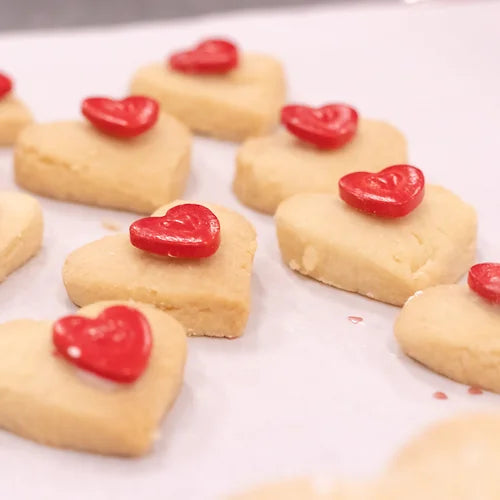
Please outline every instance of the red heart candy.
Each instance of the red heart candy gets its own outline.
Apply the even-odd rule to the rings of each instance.
[[[130,240],[133,246],[151,253],[170,257],[190,259],[204,258],[213,255],[217,250],[220,244],[220,222],[213,212],[203,206],[195,204],[183,204],[174,207],[167,211],[163,217],[149,217],[138,220],[130,226]]]
[[[423,201],[425,181],[423,173],[420,169],[409,165],[396,165],[385,168],[378,173],[360,172],[351,173],[341,178],[339,182],[340,197],[349,205],[363,212],[381,217],[388,217],[393,218],[405,216],[415,209]]]
[[[69,361],[79,367],[103,377],[117,382],[128,383],[135,381],[146,368],[152,347],[152,338],[150,326],[144,315],[137,310],[126,306],[119,305],[110,307],[101,312],[95,319],[75,315],[63,317],[53,324],[53,342],[59,353]]]
[[[500,263],[481,263],[471,267],[468,277],[468,285],[473,291],[485,299],[494,304],[500,304]]]
[[[7,74],[0,73],[0,99],[10,92],[12,90],[13,84],[11,78],[6,75]]]
[[[93,97],[85,99],[82,103],[81,108],[82,114],[99,130],[109,135],[125,138],[129,138],[137,136],[147,131],[156,123],[159,113],[159,104],[153,99],[142,96],[132,96],[121,100],[117,100],[101,97]]]
[[[177,52],[171,55],[169,59],[169,63],[172,68],[178,71],[195,74],[220,73],[225,73],[235,68],[238,63],[238,49],[234,44],[226,40],[220,39],[208,39],[197,45],[194,49]]]
[[[343,104],[331,104],[316,109],[307,106],[297,105],[289,105],[282,108],[281,115],[281,122],[289,131],[301,140],[311,143],[321,149],[335,149],[343,146],[353,138],[357,130],[358,118],[358,112],[353,108]]]

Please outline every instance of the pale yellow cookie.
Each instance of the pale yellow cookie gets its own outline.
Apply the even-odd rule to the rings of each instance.
[[[8,275],[21,266],[38,252],[42,244],[43,232],[43,219],[41,207],[35,198],[22,193],[12,192],[0,192],[0,282],[4,280]]]
[[[33,121],[32,114],[26,106],[21,100],[11,93],[9,93],[0,99],[0,146],[12,145],[22,130]]]
[[[414,439],[397,454],[384,477],[378,492],[378,500],[498,500],[500,496],[500,414],[484,414],[458,417],[434,425]]]
[[[438,186],[427,186],[423,202],[408,216],[396,219],[386,219],[364,214],[352,208],[332,194],[298,194],[284,201],[279,207],[275,216],[278,239],[283,259],[292,269],[332,286],[364,295],[389,304],[403,305],[407,299],[417,291],[440,283],[454,283],[468,270],[474,259],[476,244],[476,215],[474,209],[448,190]]]
[[[166,411],[173,405],[181,385],[186,354],[186,337],[183,327],[169,315],[149,305],[129,302],[123,304],[139,309],[146,317],[151,327],[153,338],[153,346],[147,368],[137,381],[131,384],[120,384],[112,382],[79,369],[60,356],[55,356],[52,340],[52,321],[18,320],[0,325],[0,351],[3,357],[0,366],[0,427],[43,444],[104,454],[133,456],[144,454],[151,446],[157,433],[157,427]],[[78,314],[95,318],[101,311],[118,302],[102,302],[83,308]]]
[[[449,285],[429,288],[411,299],[405,305],[396,321],[394,329],[396,338],[405,353],[435,371],[461,383],[485,388],[500,393],[500,306],[491,304],[464,285]]]
[[[206,205],[218,216],[221,228],[221,245],[212,257],[193,260],[159,257],[131,246],[128,233],[109,236],[85,245],[68,256],[63,269],[63,279],[71,300],[78,305],[85,305],[99,300],[116,299],[131,299],[153,304],[170,313],[183,324],[189,334],[222,337],[237,337],[243,333],[250,310],[250,288],[253,258],[256,248],[256,234],[251,224],[242,216],[221,206]],[[184,202],[178,201],[157,210],[154,215],[164,215],[168,209]]]
[[[243,143],[238,152],[236,162],[236,171],[233,188],[237,196],[245,205],[266,213],[274,213],[281,201],[297,193],[310,192],[338,192],[338,180],[346,174],[357,171],[367,171],[376,172],[389,165],[407,163],[407,150],[405,138],[396,128],[384,122],[369,120],[361,120],[356,134],[353,140],[345,146],[335,150],[321,150],[300,140],[285,130],[280,130],[269,136],[250,139]]]
[[[152,64],[141,68],[134,75],[131,84],[131,94],[150,96],[158,100],[164,110],[182,120],[191,130],[219,138],[240,141],[250,136],[264,134],[272,130],[278,123],[280,111],[285,99],[285,84],[282,66],[277,60],[267,55],[255,54],[242,54],[237,68],[224,74],[214,75],[195,75],[173,70],[164,62]]]
[[[245,493],[228,497],[227,500],[378,500],[373,495],[371,489],[363,486],[334,483],[328,480],[327,484],[322,484],[313,478],[309,479],[304,478],[266,485],[255,488]]]
[[[186,127],[172,116],[161,114],[156,124],[148,131],[135,138],[124,139],[112,137],[99,131],[89,123],[81,121],[35,124],[23,130],[16,144],[15,155],[15,174],[17,183],[28,190],[57,199],[126,210],[141,213],[148,213],[160,206],[179,197],[183,193],[189,172],[190,162],[191,136]]]

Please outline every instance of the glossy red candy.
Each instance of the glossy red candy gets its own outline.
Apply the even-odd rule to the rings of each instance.
[[[143,314],[139,311],[130,307],[119,305],[110,307],[101,312],[95,319],[76,315],[63,317],[56,322],[53,327],[53,342],[59,353],[72,363],[81,368],[116,382],[127,383],[133,382],[142,374],[146,367],[149,359],[152,346],[152,337],[149,323]]]
[[[216,252],[220,244],[220,222],[213,212],[203,206],[195,204],[183,204],[171,208],[163,217],[149,217],[138,220],[130,226],[130,240],[133,246],[151,253],[176,258],[193,259],[209,257]]]
[[[11,78],[6,75],[7,74],[1,73],[0,74],[0,99],[6,95],[12,90],[13,84]]]
[[[348,204],[356,209],[369,214],[381,217],[395,218],[405,216],[414,210],[423,200],[425,188],[425,180],[423,172],[418,168],[408,165],[396,165],[385,168],[378,173],[358,172],[348,174],[340,179],[339,184],[340,197]]]
[[[223,73],[227,72],[235,68],[238,64],[238,49],[234,44],[226,40],[220,39],[209,39],[202,42],[192,49],[175,53],[170,56],[169,61],[170,66],[175,70],[187,73],[198,74]]]
[[[91,97],[86,99],[82,102],[81,109],[82,113],[96,128],[105,133],[116,137],[127,138],[131,138],[139,135],[147,131],[156,123],[159,113],[159,106],[156,100],[142,96],[133,96],[120,100],[115,100],[103,97]]]
[[[358,120],[358,112],[353,108],[343,104],[332,104],[317,108],[313,108],[301,105],[289,105],[282,108],[281,115],[281,122],[290,132],[300,139],[310,143],[321,149],[334,149],[342,147],[350,141],[354,136],[357,130]]]
[[[468,284],[471,289],[479,295],[491,303],[496,304],[500,304],[500,263],[480,263],[471,267],[468,277]]]

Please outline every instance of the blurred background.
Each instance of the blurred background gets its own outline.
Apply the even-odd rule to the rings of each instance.
[[[258,7],[301,6],[317,4],[341,4],[362,3],[371,4],[376,3],[380,0],[197,0],[0,0],[0,31],[23,29],[34,29],[126,23],[135,21],[171,18]],[[404,0],[405,3],[416,3],[423,0]],[[385,0],[392,3],[403,0]]]

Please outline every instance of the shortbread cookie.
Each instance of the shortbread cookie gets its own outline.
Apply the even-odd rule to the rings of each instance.
[[[434,425],[413,440],[398,453],[387,471],[378,492],[377,498],[381,500],[480,500],[497,500],[500,496],[499,468],[500,454],[500,414],[479,414],[457,417]]]
[[[272,130],[278,123],[280,109],[284,102],[285,88],[283,69],[277,60],[267,55],[246,53],[240,55],[237,67],[225,73],[211,74],[199,74],[187,73],[172,69],[166,62],[156,63],[140,68],[133,77],[131,84],[131,93],[150,96],[159,101],[163,109],[184,122],[191,130],[218,138],[239,141],[251,136],[264,134]]]
[[[368,487],[334,483],[330,481],[312,479],[298,479],[285,482],[266,485],[256,488],[245,493],[228,497],[228,500],[377,500],[372,494],[372,490]]]
[[[4,73],[0,73],[0,146],[10,145],[14,143],[20,131],[27,125],[32,122],[32,115],[28,109],[13,93],[14,84],[11,78]]]
[[[173,117],[162,114],[155,125],[148,131],[136,137],[125,139],[105,134],[89,123],[79,121],[35,124],[25,129],[21,134],[16,144],[15,155],[15,174],[17,183],[30,191],[58,199],[143,213],[148,213],[160,206],[179,197],[183,193],[189,172],[191,140],[190,134],[186,127]]]
[[[0,282],[4,280],[8,275],[21,266],[38,252],[42,244],[43,230],[43,219],[41,207],[35,198],[22,193],[12,192],[2,192],[0,196]]]
[[[20,99],[13,95],[10,94],[0,99],[0,146],[12,145],[22,130],[33,121],[32,114],[26,106]]]
[[[170,313],[181,322],[191,335],[205,335],[219,337],[236,337],[242,334],[248,318],[250,306],[250,286],[253,257],[256,249],[256,235],[252,226],[243,216],[220,206],[207,205],[220,220],[220,245],[213,256],[197,259],[178,259],[156,255],[133,247],[127,234],[112,235],[88,244],[69,255],[63,268],[63,279],[71,300],[78,305],[85,305],[99,300],[116,299],[131,299],[153,304]],[[186,203],[178,201],[157,210],[153,215],[162,216],[172,207]]]
[[[390,304],[401,305],[418,290],[437,284],[456,282],[467,270],[474,259],[476,244],[476,217],[475,210],[449,191],[439,186],[427,186],[424,200],[414,211],[405,217],[390,219],[367,215],[351,207],[332,194],[298,194],[284,201],[279,207],[275,215],[279,244],[283,259],[292,269],[330,285],[367,296]]]
[[[395,332],[396,338],[405,353],[436,372],[462,383],[480,387],[500,393],[500,306],[490,303],[462,284],[432,287],[413,297],[404,306],[395,324]]]
[[[362,170],[374,172],[390,164],[406,163],[407,151],[405,138],[396,128],[384,122],[369,120],[360,120],[356,135],[349,143],[339,149],[321,150],[298,139],[287,131],[280,130],[270,136],[248,139],[239,149],[236,162],[236,171],[233,188],[238,198],[246,205],[260,211],[271,214],[275,212],[280,202],[295,194],[306,192],[337,193],[339,179],[347,173]]]
[[[174,402],[181,386],[186,353],[186,339],[184,330],[180,324],[169,315],[149,305],[127,302],[122,304],[140,311],[148,321],[153,339],[150,357],[146,369],[134,384],[115,383],[78,368],[60,355],[55,355],[52,337],[53,322],[49,321],[19,320],[0,325],[0,351],[3,357],[0,367],[0,427],[43,444],[112,455],[141,455],[149,449],[154,441],[161,418]],[[79,315],[94,318],[107,308],[121,303],[104,302],[91,305],[79,311]]]

